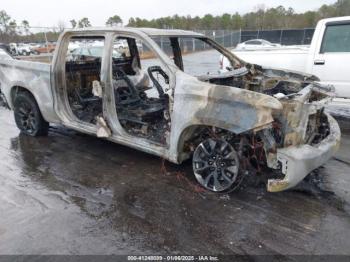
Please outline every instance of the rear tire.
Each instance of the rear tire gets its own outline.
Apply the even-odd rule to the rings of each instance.
[[[37,104],[34,97],[28,92],[20,92],[16,97],[14,103],[14,111],[15,121],[17,126],[21,131],[23,133],[30,136],[45,136],[48,134],[49,124],[43,117]]]

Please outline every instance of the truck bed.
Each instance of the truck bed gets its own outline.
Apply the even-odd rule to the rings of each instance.
[[[12,59],[0,59],[0,75],[1,91],[4,95],[8,104],[12,109],[13,105],[13,102],[11,98],[11,93],[18,87],[25,88],[30,91],[38,102],[39,107],[45,119],[51,122],[57,122],[58,118],[53,109],[53,100],[51,86],[51,78],[50,74],[51,70],[51,64],[47,63],[27,61]]]

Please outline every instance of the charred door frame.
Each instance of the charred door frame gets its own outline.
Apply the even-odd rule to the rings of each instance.
[[[52,84],[54,100],[54,108],[61,120],[63,125],[83,132],[91,134],[96,135],[97,131],[97,125],[85,122],[77,118],[73,112],[70,105],[67,92],[66,75],[66,57],[69,43],[71,38],[76,36],[87,37],[104,37],[104,46],[103,55],[101,59],[101,66],[100,81],[102,86],[104,86],[106,82],[106,66],[107,62],[105,58],[107,40],[106,33],[102,31],[95,31],[91,32],[87,31],[85,32],[68,32],[63,35],[59,40],[57,44],[60,48],[59,48],[56,56],[53,62],[52,77],[54,84]],[[103,101],[103,115],[105,118],[105,110],[104,105],[105,103]]]
[[[164,57],[161,50],[157,50],[157,46],[148,36],[139,34],[137,33],[121,31],[119,32],[117,31],[113,33],[109,33],[106,37],[106,46],[107,50],[105,54],[109,58],[105,57],[107,62],[108,59],[108,68],[106,72],[109,72],[107,77],[104,93],[107,99],[103,100],[108,104],[103,105],[106,110],[106,117],[109,125],[112,131],[112,137],[119,142],[125,142],[129,145],[139,145],[144,151],[155,150],[158,152],[152,152],[162,156],[167,155],[167,152],[170,145],[166,145],[144,138],[129,134],[121,125],[119,121],[115,104],[115,99],[113,87],[112,66],[112,59],[113,43],[116,37],[126,37],[138,39],[144,42],[150,50],[154,52],[158,57],[167,72],[169,76],[170,89],[174,90],[175,86],[175,74],[172,69],[168,66],[169,61],[167,61],[168,57]],[[148,149],[144,147],[149,147]]]
[[[57,45],[59,47],[52,63],[52,85],[51,85],[54,103],[54,109],[60,119],[62,125],[84,133],[96,136],[97,132],[97,126],[85,123],[74,118],[74,115],[70,108],[65,92],[66,88],[65,81],[65,63],[70,37],[76,35],[94,36],[99,35],[105,37],[105,42],[104,57],[102,61],[101,76],[101,81],[104,91],[103,110],[105,118],[113,131],[119,130],[119,134],[113,132],[111,136],[106,139],[116,143],[124,145],[151,154],[165,158],[177,164],[177,154],[171,153],[170,150],[171,146],[167,147],[152,143],[148,140],[132,136],[127,133],[122,128],[118,129],[118,124],[112,116],[116,116],[115,104],[113,105],[115,99],[110,94],[112,90],[111,82],[112,72],[111,63],[113,46],[112,43],[116,35],[131,37],[135,37],[147,42],[158,55],[166,67],[170,74],[169,76],[171,85],[170,87],[173,91],[176,85],[175,78],[176,67],[172,65],[171,61],[154,42],[145,34],[141,32],[136,33],[114,30],[106,32],[106,30],[88,30],[84,31],[68,31],[60,36]]]

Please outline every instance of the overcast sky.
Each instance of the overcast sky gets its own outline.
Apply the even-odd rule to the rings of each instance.
[[[83,17],[88,17],[93,26],[100,26],[104,25],[107,18],[116,14],[122,17],[125,24],[130,17],[139,17],[148,19],[169,16],[176,14],[182,15],[201,16],[208,13],[215,15],[238,12],[243,14],[252,10],[258,5],[263,3],[267,7],[274,7],[281,5],[288,7],[292,7],[298,12],[303,12],[307,10],[315,10],[324,4],[334,3],[337,0],[242,0],[142,0],[0,0],[0,9],[4,9],[8,14],[19,22],[24,19],[28,20],[31,26],[56,26],[59,21],[64,21],[66,26],[70,26],[69,20],[74,19],[78,20]]]

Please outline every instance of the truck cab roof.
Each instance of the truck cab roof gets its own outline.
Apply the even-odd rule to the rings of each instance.
[[[151,37],[156,36],[179,36],[184,37],[189,36],[202,37],[205,35],[195,32],[176,29],[167,29],[145,28],[123,27],[86,27],[88,28],[83,28],[71,29],[64,31],[67,32],[78,32],[87,31],[92,32],[96,31],[96,32],[100,31],[113,32],[113,31],[124,32],[143,33]]]
[[[319,21],[320,24],[320,22],[323,23],[336,22],[340,21],[338,22],[345,22],[350,21],[350,16],[344,16],[342,17],[338,17],[326,18]]]

